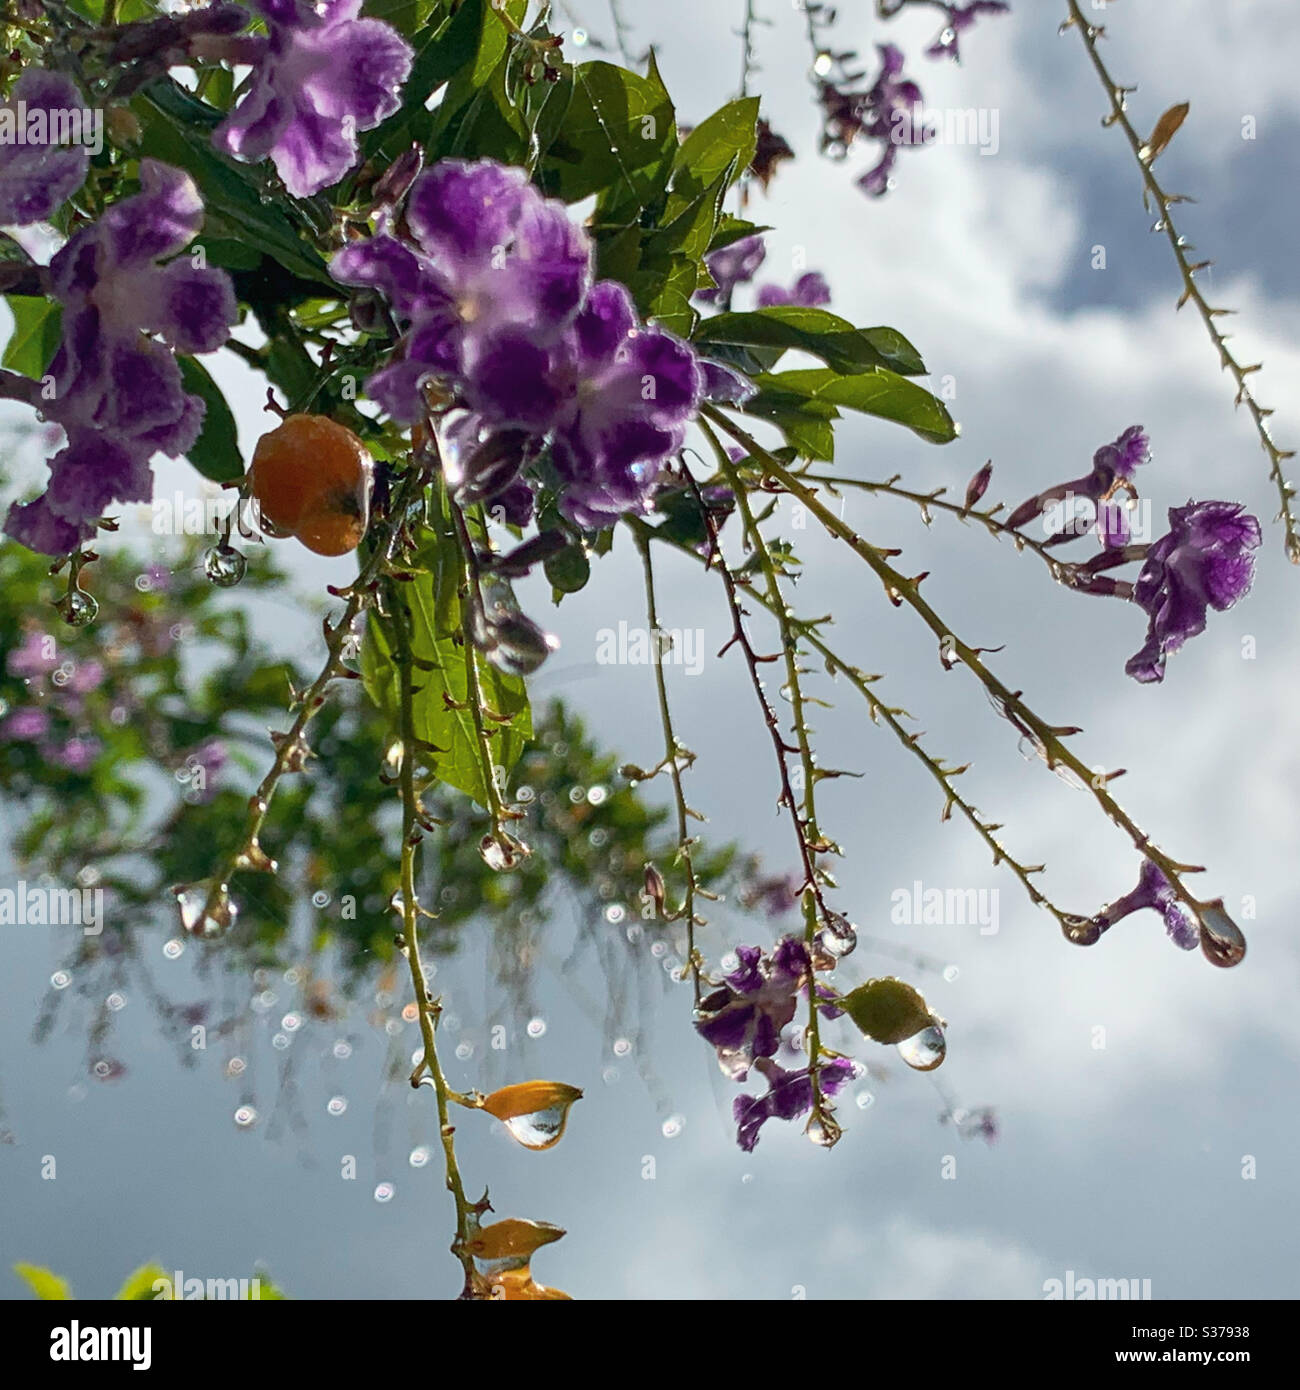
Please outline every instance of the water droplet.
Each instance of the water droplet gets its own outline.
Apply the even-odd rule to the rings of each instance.
[[[955,965],[948,965],[943,972],[943,977],[946,982],[951,983],[956,981],[959,976],[959,968]]]
[[[936,1024],[932,1024],[913,1036],[896,1045],[899,1055],[908,1066],[920,1071],[934,1070],[944,1061],[946,1054],[946,1040],[942,1029]]]
[[[248,1128],[254,1125],[258,1117],[255,1109],[250,1105],[241,1105],[234,1113],[234,1121],[237,1127]]]
[[[345,1060],[349,1058],[352,1054],[352,1045],[346,1040],[340,1039],[334,1043],[332,1050],[333,1055],[336,1059]]]
[[[233,547],[223,544],[206,551],[204,558],[204,571],[209,581],[220,587],[228,588],[238,585],[244,577],[247,569],[247,561],[244,555]]]
[[[125,1006],[127,1002],[125,996],[118,992],[114,992],[109,995],[105,1001],[105,1007],[112,1012],[117,1012],[122,1010]]]
[[[61,990],[67,987],[71,981],[71,975],[66,970],[58,970],[51,975],[50,979],[50,983],[53,988],[57,990]]]
[[[805,1135],[812,1143],[820,1147],[831,1148],[842,1138],[842,1130],[836,1121],[827,1114],[820,1114],[813,1113],[805,1129]]]
[[[570,40],[575,47],[584,47],[588,42],[589,37],[586,30],[582,28],[576,28],[571,31]]]
[[[1222,900],[1216,900],[1203,906],[1198,913],[1202,953],[1212,964],[1225,968],[1233,967],[1243,960],[1247,949],[1244,935],[1225,911]]]
[[[347,1108],[348,1103],[346,1097],[340,1095],[336,1095],[329,1100],[326,1107],[327,1113],[333,1116],[338,1116],[344,1114]]]
[[[75,628],[85,627],[93,623],[99,611],[98,601],[78,588],[74,588],[54,605],[66,624]]]
[[[829,954],[837,958],[847,956],[855,949],[857,942],[857,929],[846,917],[836,912],[826,912],[824,920],[824,930],[822,936],[822,943]]]
[[[602,1069],[602,1081],[607,1085],[616,1085],[620,1078],[620,1072],[616,1067],[610,1066]]]
[[[531,853],[531,849],[521,841],[503,831],[499,831],[494,835],[485,835],[479,845],[479,853],[488,867],[498,872],[508,871],[514,868]]]
[[[409,1155],[408,1161],[411,1167],[420,1168],[427,1165],[432,1154],[429,1146],[421,1145],[414,1148]]]
[[[605,908],[604,914],[605,920],[612,925],[617,925],[622,923],[626,916],[626,912],[623,906],[617,904],[613,904]]]
[[[661,1131],[664,1137],[670,1139],[677,1137],[683,1132],[686,1123],[685,1117],[679,1114],[674,1114],[667,1118],[661,1125]]]
[[[530,1020],[525,1028],[528,1036],[535,1039],[544,1036],[547,1030],[547,1025],[544,1019],[538,1017]]]
[[[570,1106],[583,1095],[579,1089],[563,1083],[532,1081],[504,1087],[485,1098],[483,1108],[502,1122],[516,1141],[531,1149],[544,1149],[553,1146],[563,1135]]]
[[[612,1049],[615,1055],[621,1057],[626,1056],[632,1052],[632,1045],[631,1041],[625,1038],[620,1038],[615,1040]]]
[[[754,1175],[750,1173],[742,1174],[741,1180],[742,1184],[748,1185],[753,1183]]]
[[[601,785],[596,785],[591,787],[587,790],[586,797],[587,803],[593,806],[598,806],[604,803],[608,796],[608,789]]]
[[[202,880],[191,884],[174,886],[171,890],[177,900],[183,928],[191,935],[212,940],[223,935],[234,925],[238,915],[238,906],[231,900],[226,883],[217,884],[214,880]]]
[[[171,938],[163,946],[162,950],[165,957],[172,960],[179,958],[182,954],[184,950],[184,944],[182,940],[178,938]]]
[[[855,1098],[855,1102],[858,1108],[864,1110],[869,1109],[874,1103],[874,1095],[869,1091],[862,1091],[857,1094]]]
[[[381,1203],[387,1203],[392,1199],[395,1193],[395,1186],[390,1182],[385,1181],[378,1184],[374,1190],[374,1201]]]
[[[225,1069],[226,1075],[233,1078],[242,1075],[246,1069],[246,1063],[244,1059],[240,1057],[233,1057],[227,1063]]]
[[[416,1021],[418,1017],[418,1007],[413,1001],[403,1006],[401,1018],[408,1023]]]
[[[323,908],[328,905],[330,901],[330,897],[329,893],[323,890],[319,890],[312,894],[312,904],[318,908]]]

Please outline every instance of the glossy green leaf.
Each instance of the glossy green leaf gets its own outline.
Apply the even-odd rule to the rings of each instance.
[[[840,373],[857,374],[867,368],[882,367],[904,376],[923,374],[927,368],[914,346],[896,330],[886,327],[856,328],[847,320],[823,309],[794,306],[775,306],[747,312],[717,314],[701,322],[693,338],[701,347],[724,346],[742,349],[752,360],[751,370],[771,370],[787,350],[802,350],[812,354]]]
[[[708,117],[685,138],[675,158],[665,219],[670,220],[722,175],[727,174],[727,186],[734,182],[753,160],[756,144],[756,125],[760,103],[758,98],[744,98],[730,103]]]
[[[194,357],[177,357],[185,389],[203,400],[206,408],[202,428],[198,438],[187,454],[190,463],[205,477],[217,482],[229,482],[241,478],[245,469],[239,447],[235,420],[222,392],[204,366]]]
[[[928,442],[947,443],[956,438],[956,428],[947,410],[940,401],[915,383],[895,373],[881,369],[848,376],[823,367],[756,376],[755,383],[768,395],[822,407],[844,407],[904,425]],[[745,408],[753,412],[752,400]]]
[[[3,366],[36,380],[41,379],[50,363],[60,341],[61,305],[42,297],[10,295],[5,298],[14,318],[14,329],[0,361]]]
[[[405,601],[415,662],[413,714],[416,736],[442,751],[427,754],[427,762],[437,779],[487,805],[487,790],[472,709],[468,708],[467,648],[457,640],[462,630],[460,551],[448,519],[443,517],[441,531],[426,532],[417,557],[422,571],[415,580],[399,586],[399,597]],[[476,651],[472,652],[484,698],[493,713],[510,717],[507,722],[487,720],[493,766],[510,773],[532,731],[527,693],[523,681],[500,673]],[[367,691],[397,729],[400,682],[393,660],[390,634],[372,612],[362,650],[361,670]]]
[[[838,1005],[867,1037],[884,1044],[896,1044],[914,1036],[929,1026],[932,1020],[932,1012],[921,995],[909,984],[892,976],[868,981],[840,999]]]

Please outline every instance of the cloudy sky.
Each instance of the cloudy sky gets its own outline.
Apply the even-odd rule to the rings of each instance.
[[[503,1212],[559,1222],[570,1234],[538,1260],[538,1276],[582,1297],[1040,1298],[1053,1277],[1147,1278],[1156,1298],[1296,1295],[1295,1073],[1297,713],[1299,571],[1284,561],[1264,457],[1192,310],[1173,311],[1180,285],[1121,134],[1098,124],[1106,103],[1077,35],[1056,33],[1064,5],[1024,0],[964,38],[963,67],[921,58],[938,25],[924,9],[882,26],[864,0],[839,5],[838,46],[901,43],[930,106],[997,113],[997,153],[953,145],[901,153],[894,192],[871,202],[852,186],[863,156],[837,166],[818,160],[801,17],[785,0],[763,0],[755,89],[799,156],[749,210],[772,227],[767,272],[788,281],[801,257],[828,277],[839,314],[902,329],[953,387],[962,438],[940,450],[876,422],[845,422],[834,466],[845,474],[955,490],[991,457],[994,495],[1012,502],[1087,470],[1093,450],[1136,422],[1150,432],[1154,457],[1139,479],[1157,514],[1196,497],[1244,501],[1267,523],[1254,593],[1171,661],[1164,685],[1139,688],[1122,670],[1144,635],[1140,612],[1055,587],[1038,559],[942,516],[928,532],[906,504],[849,494],[844,515],[870,540],[903,547],[906,571],[929,570],[928,599],[967,641],[1004,649],[990,664],[1045,717],[1086,730],[1074,745],[1090,765],[1127,768],[1116,795],[1176,859],[1208,865],[1206,896],[1222,895],[1251,940],[1245,965],[1228,973],[1172,948],[1153,914],[1132,917],[1089,952],[1070,947],[962,823],[941,824],[934,785],[844,686],[815,679],[821,761],[864,774],[822,786],[822,824],[846,849],[838,901],[869,937],[934,961],[910,974],[950,1025],[940,1089],[881,1048],[864,1055],[873,1072],[841,1106],[847,1136],[830,1154],[773,1124],[749,1156],[730,1137],[731,1088],[689,1028],[689,996],[646,959],[644,1003],[612,1036],[601,1025],[603,976],[587,961],[566,972],[563,922],[538,987],[545,1036],[513,1038],[504,1079],[560,1075],[586,1090],[563,1145],[535,1156],[478,1126],[461,1127],[462,1167]],[[85,1037],[72,1027],[34,1049],[30,1025],[59,950],[27,935],[4,943],[11,1004],[0,1012],[0,1084],[13,1145],[1,1148],[0,1267],[21,1257],[74,1273],[82,1293],[105,1294],[124,1270],[152,1256],[209,1275],[239,1274],[257,1258],[298,1295],[438,1296],[455,1289],[448,1209],[435,1168],[411,1169],[408,1151],[435,1138],[427,1096],[380,1089],[384,1047],[359,1028],[349,1061],[301,1059],[302,1129],[235,1131],[235,1096],[213,1056],[188,1071],[156,1036],[144,1005],[120,1016],[134,1073],[113,1088],[79,1086]],[[1287,163],[1300,119],[1285,0],[1123,0],[1109,7],[1106,55],[1140,128],[1181,99],[1192,112],[1159,166],[1164,184],[1197,200],[1179,209],[1179,227],[1217,266],[1203,282],[1240,316],[1231,324],[1284,444],[1299,440],[1300,308]],[[1043,886],[1066,909],[1089,913],[1133,886],[1138,856],[1086,795],[1025,758],[970,676],[940,669],[932,639],[843,548],[809,530],[796,535],[807,573],[795,596],[801,613],[835,612],[834,645],[915,715],[931,749],[974,766],[964,786],[1022,862],[1048,864]],[[793,837],[775,810],[775,767],[736,653],[713,659],[729,632],[724,605],[687,564],[662,570],[663,623],[705,630],[701,674],[670,673],[680,736],[700,753],[689,789],[712,829],[793,868]],[[660,739],[649,670],[596,665],[597,631],[641,619],[640,576],[624,536],[586,591],[553,615],[562,643],[541,684],[579,707],[603,741],[634,761],[655,762]],[[663,0],[632,37],[654,42],[682,120],[697,121],[736,91],[740,0]],[[891,894],[924,886],[998,891],[998,929],[892,924]],[[453,1066],[453,1084],[479,1081],[487,944],[471,938],[440,979],[477,1057]],[[937,1121],[948,1105],[997,1107],[1003,1133],[992,1148]],[[233,364],[224,369],[248,446],[261,431],[260,394]],[[705,944],[715,958],[754,929],[723,912]],[[851,979],[908,969],[863,947],[844,966]],[[259,1036],[246,1047],[272,1100],[281,1059]],[[603,4],[576,5],[594,37],[610,32]],[[305,589],[342,574],[323,562],[298,566]],[[356,1153],[362,1179],[340,1183],[340,1154]],[[162,469],[162,488],[194,487],[184,468]],[[45,1153],[63,1154],[56,1183],[38,1180]],[[352,1102],[339,1120],[323,1110],[336,1089]],[[309,633],[278,633],[309,660]],[[371,1199],[378,1181],[396,1183],[391,1203]]]

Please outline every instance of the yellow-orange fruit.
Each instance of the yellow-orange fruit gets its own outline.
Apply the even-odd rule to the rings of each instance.
[[[321,555],[338,556],[357,548],[367,528],[374,462],[360,439],[348,428],[325,416],[299,414],[290,416],[258,441],[250,470],[251,493],[258,503],[263,521],[274,534],[295,536],[309,549]]]

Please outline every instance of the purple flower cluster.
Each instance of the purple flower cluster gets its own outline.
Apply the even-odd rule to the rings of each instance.
[[[663,462],[679,449],[705,391],[704,373],[690,347],[667,331],[640,323],[628,292],[615,281],[592,283],[592,243],[561,203],[543,198],[522,170],[485,161],[444,160],[414,181],[401,220],[382,216],[376,234],[343,249],[330,268],[341,284],[382,291],[404,333],[395,360],[368,380],[367,391],[395,420],[411,424],[426,417],[425,384],[432,382],[472,414],[473,428],[459,431],[477,441],[456,469],[477,500],[490,500],[517,483],[521,466],[546,443],[563,487],[560,507],[580,527],[605,527],[627,510],[646,510]]]
[[[817,307],[829,304],[831,297],[829,286],[824,276],[818,272],[807,272],[799,277],[789,289],[775,284],[767,284],[759,288],[757,300],[759,307],[797,306],[802,307]]]
[[[12,137],[0,141],[0,226],[27,225],[49,219],[58,207],[80,189],[89,171],[90,153],[83,145],[65,146],[54,142],[51,113],[84,109],[82,97],[73,81],[64,74],[31,68],[22,73],[12,90],[10,99],[0,111],[0,121],[22,123],[22,141]]]
[[[841,156],[860,138],[881,143],[879,162],[857,180],[857,186],[870,196],[881,196],[889,189],[893,169],[900,147],[924,145],[931,137],[931,131],[917,116],[923,98],[917,83],[903,76],[904,54],[895,44],[877,45],[881,67],[875,82],[867,91],[846,90],[846,79],[821,79],[818,84],[818,100],[823,112],[822,150]]]
[[[695,298],[701,302],[730,308],[733,295],[738,286],[750,283],[766,260],[766,248],[761,235],[756,234],[741,239],[709,255],[704,262],[716,286],[697,291]],[[831,298],[829,284],[820,272],[806,272],[788,288],[771,283],[758,287],[757,304],[759,308],[782,306],[816,307],[828,304]]]
[[[101,686],[106,675],[102,664],[94,659],[79,663],[60,654],[53,636],[30,630],[20,645],[9,652],[6,662],[7,673],[25,683],[30,703],[19,704],[0,723],[0,741],[11,744],[33,744],[48,763],[74,773],[84,773],[93,765],[102,745],[84,729],[86,697]]]
[[[1142,683],[1162,681],[1167,657],[1205,629],[1208,608],[1223,611],[1234,605],[1252,587],[1255,549],[1262,543],[1260,523],[1240,505],[1221,501],[1204,501],[1169,510],[1170,531],[1150,548],[1134,589],[1133,599],[1149,616],[1147,641],[1126,665],[1126,673]]]
[[[737,1124],[737,1141],[742,1151],[751,1152],[757,1144],[763,1124],[770,1119],[792,1120],[809,1113],[813,1109],[814,1095],[811,1069],[787,1070],[771,1059],[761,1058],[754,1064],[767,1081],[768,1089],[762,1096],[740,1096],[733,1101],[733,1116]],[[861,1065],[848,1058],[833,1058],[821,1064],[817,1075],[822,1097],[832,1098],[861,1073]]]
[[[96,520],[111,502],[149,501],[153,482],[149,463],[157,452],[178,458],[193,445],[201,428],[205,403],[185,391],[175,355],[213,352],[225,342],[237,315],[233,288],[226,272],[180,259],[159,263],[185,249],[201,229],[204,208],[192,180],[183,172],[149,159],[140,165],[141,192],[112,206],[97,222],[78,231],[50,262],[51,293],[63,307],[62,340],[45,378],[52,392],[43,414],[63,428],[68,442],[49,462],[51,476],[44,494],[31,503],[12,506],[3,530],[35,552],[66,554],[93,535]]]
[[[237,39],[239,60],[254,64],[254,76],[248,92],[214,133],[216,147],[235,158],[253,162],[270,157],[290,194],[304,198],[336,183],[358,163],[357,132],[372,129],[400,108],[401,92],[414,59],[411,48],[391,26],[379,20],[358,18],[363,0],[253,0],[254,9],[267,23],[268,37]]]
[[[1094,453],[1092,470],[1084,477],[1053,486],[1026,500],[1007,517],[1006,525],[1015,529],[1043,514],[1052,504],[1068,499],[1081,498],[1093,503],[1096,510],[1096,527],[1106,548],[1120,548],[1128,544],[1130,533],[1127,516],[1122,506],[1111,500],[1117,492],[1135,493],[1133,481],[1137,467],[1147,462],[1150,456],[1149,440],[1141,425],[1132,425],[1113,442],[1102,446]],[[1065,541],[1085,532],[1068,528],[1057,534],[1060,540]]]

